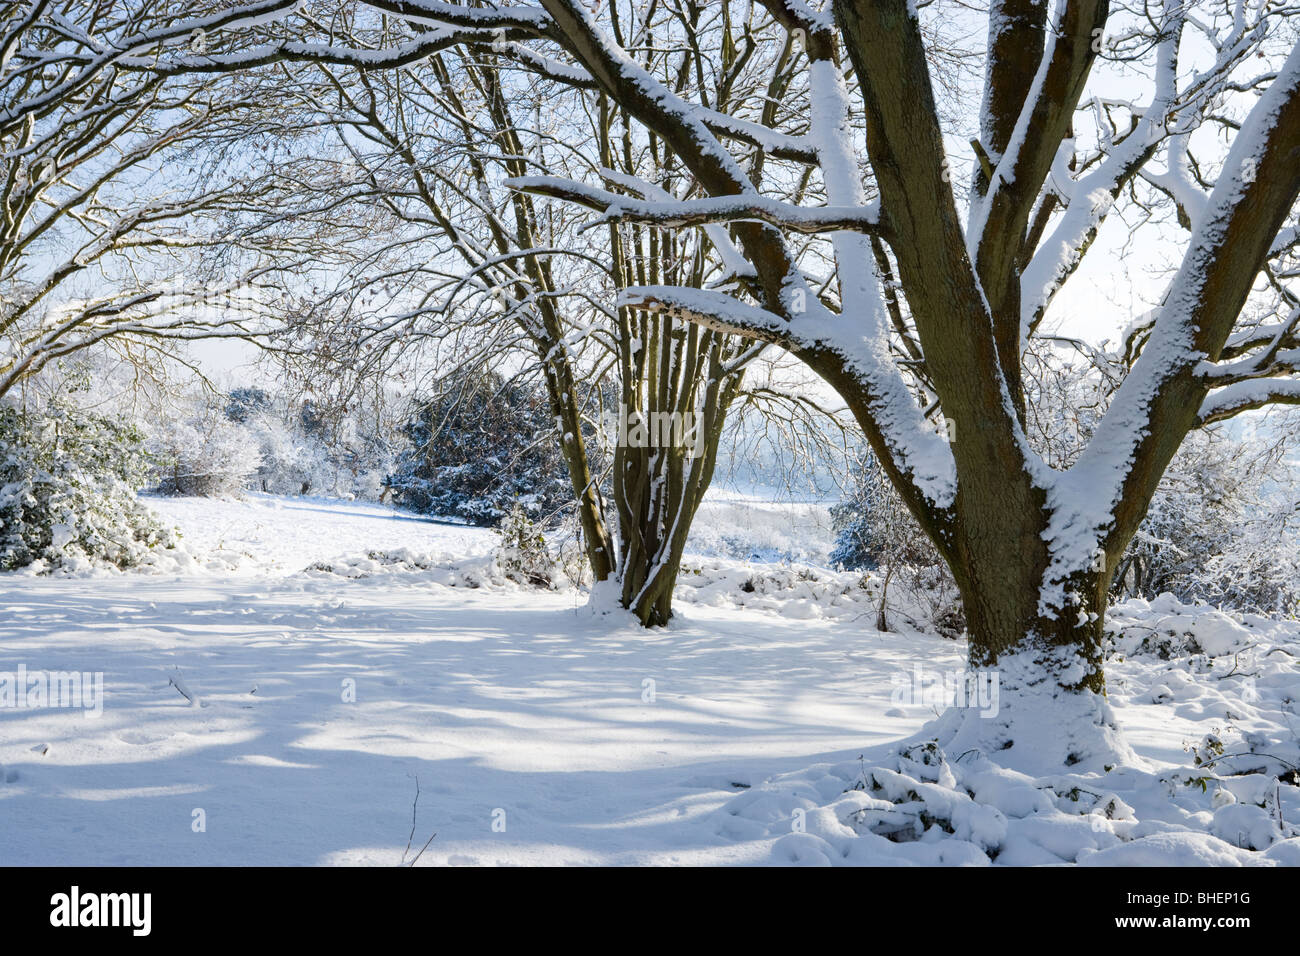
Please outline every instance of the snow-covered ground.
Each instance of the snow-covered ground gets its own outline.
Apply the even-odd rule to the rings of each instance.
[[[1123,629],[1109,673],[1116,713],[1146,768],[1033,779],[962,754],[896,750],[942,710],[936,695],[915,683],[961,673],[965,646],[935,635],[873,631],[875,594],[854,575],[799,565],[745,564],[721,552],[816,555],[816,505],[763,510],[748,502],[721,502],[705,510],[698,546],[683,572],[675,621],[664,631],[642,631],[621,614],[588,609],[583,594],[520,588],[491,571],[492,532],[436,523],[371,505],[253,496],[243,501],[153,499],[151,505],[183,531],[184,550],[145,572],[68,577],[0,575],[0,672],[103,672],[102,714],[72,708],[0,709],[0,864],[401,864],[425,848],[418,865],[614,863],[1300,863],[1300,790],[1285,770],[1299,762],[1300,626],[1131,602],[1113,615]]]
[[[761,495],[752,490],[743,492],[710,489],[701,506],[691,532],[690,547],[695,554],[715,556],[737,556],[756,561],[825,564],[834,539],[828,505],[820,501],[794,501],[773,505],[771,494]]]

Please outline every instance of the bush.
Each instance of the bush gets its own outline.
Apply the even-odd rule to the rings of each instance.
[[[1294,617],[1300,610],[1300,557],[1297,553],[1296,508],[1293,501],[1275,491],[1289,480],[1284,461],[1268,443],[1193,432],[1175,458],[1153,498],[1148,514],[1121,560],[1114,585],[1117,597],[1139,596],[1151,600],[1168,591],[1184,603],[1206,602],[1211,605]]]
[[[272,403],[270,396],[263,388],[244,386],[235,388],[228,394],[225,415],[229,420],[238,424],[246,424],[252,416],[270,411]]]
[[[209,409],[182,420],[172,421],[163,426],[153,438],[151,444],[157,463],[156,474],[157,490],[163,494],[214,497],[237,494],[261,462],[258,447],[248,433],[228,418]]]
[[[34,415],[9,407],[0,407],[0,570],[11,570],[41,562],[48,569],[99,561],[122,569],[139,563],[155,545],[173,546],[172,535],[136,499],[135,490],[146,482],[152,464],[136,426],[119,420],[88,414],[54,402],[43,415]]]
[[[267,414],[259,414],[245,422],[245,428],[251,440],[255,442],[259,452],[259,463],[248,483],[263,492],[280,495],[299,495],[313,492],[321,493],[326,483],[322,478],[328,466],[326,449],[316,441],[297,432],[280,418]]]
[[[516,382],[509,382],[493,371],[441,380],[435,397],[419,403],[404,430],[411,446],[401,454],[387,482],[396,504],[419,513],[456,516],[478,525],[496,525],[516,504],[532,518],[550,517],[570,503],[572,495],[563,458],[552,435],[554,426],[546,399],[538,389]]]
[[[881,599],[876,620],[877,630],[888,630],[889,593],[891,585],[902,590],[906,606],[918,608],[924,620],[912,622],[950,638],[958,637],[965,631],[965,619],[955,582],[940,554],[905,505],[874,456],[868,451],[851,472],[852,484],[849,494],[831,509],[832,527],[838,537],[829,560],[850,570],[875,570],[883,575]]]
[[[238,495],[244,489],[278,495],[318,495],[379,500],[393,462],[386,411],[366,408],[371,417],[335,406],[327,416],[324,407],[309,400],[300,404],[257,387],[241,386],[223,396],[195,395],[181,397],[179,407],[151,429],[149,444],[159,462],[154,479],[157,490],[164,494],[206,496]]]
[[[242,386],[227,393],[224,417],[238,425],[257,449],[260,461],[245,481],[245,487],[277,495],[320,495],[377,500],[384,492],[384,480],[393,466],[385,410],[368,407],[369,416],[361,415],[361,409],[307,399],[299,404],[256,387]]]
[[[549,552],[544,537],[521,507],[516,506],[509,511],[496,530],[500,539],[495,555],[499,567],[505,577],[518,583],[547,588],[551,587],[555,578],[556,564]]]

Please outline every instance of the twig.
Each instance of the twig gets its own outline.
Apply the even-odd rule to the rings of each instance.
[[[180,676],[179,669],[176,673],[169,676],[169,685],[177,689],[180,694],[188,700],[191,706],[201,706],[196,694],[189,690]]]
[[[407,774],[415,780],[416,793],[413,801],[412,812],[412,824],[410,833],[406,847],[401,857],[402,863],[405,863],[407,855],[411,847],[416,827],[416,818],[420,789],[418,781],[418,775]]]
[[[417,853],[416,857],[407,865],[413,867],[425,850],[431,843],[433,839],[437,836],[437,832],[435,831],[418,854]]]
[[[421,849],[409,863],[405,861],[411,847],[416,827],[416,821],[420,789],[417,775],[409,774],[415,781],[416,791],[412,807],[412,825],[407,845],[402,855],[401,864],[412,868],[437,835],[436,830]]]

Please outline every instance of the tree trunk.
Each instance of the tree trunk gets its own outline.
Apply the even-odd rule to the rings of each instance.
[[[646,627],[666,626],[672,615],[672,596],[691,525],[712,478],[725,417],[741,385],[743,370],[732,366],[748,343],[660,314],[624,306],[618,309],[618,372],[620,416],[635,416],[650,424],[667,414],[691,435],[675,433],[671,443],[627,444],[622,423],[613,463],[613,496],[618,518],[620,603]],[[708,257],[705,237],[696,248],[674,233],[634,226],[624,231],[611,223],[608,233],[617,287],[666,283],[702,288]],[[632,176],[639,172],[628,118],[600,97],[600,150],[603,164]],[[615,140],[616,118],[622,118],[622,142]]]
[[[1059,772],[1064,765],[1082,772],[1107,771],[1121,765],[1140,766],[1142,762],[1125,743],[1105,693],[1102,646],[1104,598],[1072,619],[1036,617],[1031,627],[1015,632],[968,613],[970,625],[968,686],[992,688],[990,699],[966,697],[926,730],[953,757],[973,751],[983,753],[1000,764],[1034,776]],[[1025,582],[1026,594],[1037,595],[1039,590]],[[973,603],[989,605],[988,593]]]
[[[621,534],[619,569],[621,590],[620,601],[646,627],[665,626],[672,615],[672,596],[691,525],[713,476],[726,411],[739,387],[739,377],[733,376],[724,384],[722,374],[712,374],[695,427],[701,430],[694,457],[689,457],[685,447],[635,448],[620,446],[615,453],[614,497],[618,510]],[[714,359],[709,364],[715,373],[720,372],[720,363]]]
[[[572,369],[558,343],[556,347],[545,351],[543,364],[548,396],[559,433],[562,454],[565,460],[581,527],[584,551],[591,567],[595,583],[605,581],[615,570],[613,544],[604,520],[596,478],[593,474],[586,442],[582,433],[582,419]]]
[[[1028,544],[1014,560],[989,561],[985,552],[961,546],[949,560],[961,593],[968,629],[968,685],[994,688],[993,700],[960,701],[932,730],[944,748],[955,755],[975,750],[994,757],[1000,764],[1038,776],[1066,766],[1089,772],[1142,763],[1123,741],[1105,693],[1103,634],[1112,563],[1099,553],[1091,567],[1060,582],[1046,580],[1049,552],[1043,533],[1048,527],[1046,511],[1028,521],[991,502],[983,503],[1009,527],[1038,528],[1037,533],[1015,536]]]

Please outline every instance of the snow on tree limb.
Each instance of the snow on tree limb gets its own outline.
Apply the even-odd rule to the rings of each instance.
[[[474,29],[445,28],[423,34],[417,39],[387,49],[371,50],[292,40],[260,45],[237,52],[174,56],[162,61],[152,57],[127,57],[118,62],[122,68],[145,71],[164,76],[237,71],[284,62],[311,63],[350,66],[365,70],[393,69],[419,62],[437,53],[469,43],[489,41],[494,35]]]
[[[769,224],[793,232],[812,234],[840,231],[851,231],[866,234],[881,234],[881,228],[876,210],[871,207],[847,206],[803,207],[762,196],[715,197],[681,201],[658,201],[638,200],[562,178],[537,176],[516,178],[506,181],[510,187],[534,194],[557,198],[603,212],[600,222],[626,221],[675,228],[750,220]]]
[[[408,20],[437,26],[445,24],[480,29],[500,29],[515,28],[532,30],[539,33],[547,31],[554,23],[546,11],[537,7],[523,4],[503,6],[494,3],[472,6],[435,0],[365,0],[366,5],[394,14]]]
[[[621,307],[636,308],[665,313],[708,328],[793,349],[799,348],[799,344],[782,317],[756,306],[741,301],[725,293],[674,286],[632,286],[620,292],[617,303]]]
[[[1260,409],[1273,405],[1286,404],[1295,405],[1300,404],[1300,380],[1293,378],[1253,378],[1231,384],[1213,393],[1202,405],[1199,412],[1198,424],[1203,425],[1225,420],[1247,411]],[[1300,371],[1296,364],[1291,364],[1291,372]]]
[[[70,72],[65,78],[34,95],[6,104],[0,111],[0,130],[8,130],[14,123],[68,99],[91,84],[108,69],[145,51],[180,43],[189,43],[196,34],[200,36],[221,31],[236,31],[283,18],[301,5],[302,0],[262,0],[206,16],[181,18],[165,25],[109,38],[107,43],[89,38],[82,45],[86,51],[59,49],[53,52],[34,50],[29,55],[50,63],[81,64],[79,69]],[[9,59],[22,58],[24,49],[15,43],[9,52]]]
[[[844,373],[868,385],[886,360],[872,352],[880,343],[858,338],[861,330],[822,309],[814,308],[790,320],[720,292],[660,286],[631,287],[620,294],[619,305],[665,312],[706,327],[777,345],[798,355],[825,374]],[[867,387],[863,400],[889,449],[889,462],[922,492],[937,517],[951,507],[956,491],[956,475],[947,436],[928,426],[918,406],[897,378],[897,388]]]
[[[1049,236],[1041,243],[1021,272],[1021,348],[1027,347],[1031,335],[1041,321],[1052,298],[1078,266],[1122,188],[1138,173],[1167,132],[1169,114],[1176,98],[1177,68],[1182,13],[1174,12],[1162,25],[1164,36],[1157,50],[1156,87],[1149,105],[1143,109],[1131,132],[1111,148],[1096,168],[1073,180],[1067,168],[1056,167],[1052,173],[1053,187],[1065,194],[1065,211]],[[1066,147],[1073,153],[1073,140],[1065,140]]]

